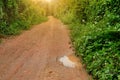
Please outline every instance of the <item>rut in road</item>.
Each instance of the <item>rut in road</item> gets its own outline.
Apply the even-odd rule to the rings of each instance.
[[[88,80],[88,76],[86,72],[77,68],[69,68],[62,65],[58,60],[61,56],[74,54],[73,53],[72,49],[68,48],[70,47],[69,41],[70,43],[69,33],[68,29],[58,20],[52,17],[49,17],[49,20],[39,25],[34,26],[31,30],[23,32],[21,35],[17,36],[14,38],[6,40],[1,44],[0,45],[0,80]]]

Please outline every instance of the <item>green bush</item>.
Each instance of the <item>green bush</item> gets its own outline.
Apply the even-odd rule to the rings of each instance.
[[[106,28],[99,28],[95,26],[99,26],[100,25],[95,25],[91,23],[89,23],[85,25],[83,24],[73,24],[69,25],[72,27],[70,29],[72,30],[71,35],[72,40],[76,50],[76,55],[81,56],[82,56],[84,64],[88,65],[87,66],[87,70],[93,77],[93,79],[98,80],[119,80],[120,68],[119,69],[120,63],[119,65],[120,59],[120,40],[119,35],[120,37],[120,31],[117,29],[120,29],[120,25],[119,28],[116,24],[116,28],[111,27],[113,26]]]
[[[85,51],[83,51],[84,55],[82,56],[87,66],[87,68],[90,74],[95,75],[93,76],[95,79],[106,80],[118,80],[118,79],[120,72],[117,70],[120,70],[120,63],[119,65],[120,60],[119,55],[120,57],[120,40],[119,35],[120,37],[120,32],[118,31],[106,31],[108,32],[100,33],[95,37],[91,38],[88,38],[85,45],[84,44]]]
[[[21,31],[22,30],[29,29],[31,26],[32,25],[40,23],[46,20],[47,19],[44,13],[45,12],[39,3],[39,1],[37,5],[34,1],[33,3],[32,0],[13,0],[15,1],[11,0],[0,0],[0,34],[5,35],[15,35],[20,33]]]

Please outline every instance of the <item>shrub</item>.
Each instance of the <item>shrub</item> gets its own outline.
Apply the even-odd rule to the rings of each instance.
[[[13,0],[15,1],[11,0],[1,0],[0,3],[0,34],[5,35],[13,35],[18,34],[22,31],[20,30],[28,29],[32,26],[31,25],[37,24],[43,22],[41,21],[45,21],[46,19],[45,15],[43,14],[44,10],[39,6],[42,6],[35,3],[31,1],[33,0]]]

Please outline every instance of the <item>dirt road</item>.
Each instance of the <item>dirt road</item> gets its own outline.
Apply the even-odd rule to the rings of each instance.
[[[76,68],[69,68],[62,65],[58,60],[61,56],[68,55],[73,53],[73,51],[69,48],[70,46],[69,41],[70,43],[69,33],[66,27],[58,20],[52,17],[50,17],[48,21],[39,25],[34,26],[31,30],[23,32],[22,34],[14,38],[6,40],[1,44],[0,45],[0,80],[88,80],[88,78],[86,75],[86,73]]]

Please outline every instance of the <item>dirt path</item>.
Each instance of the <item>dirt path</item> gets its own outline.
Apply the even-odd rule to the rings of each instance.
[[[28,31],[26,31],[22,34],[21,35],[11,39],[7,40],[1,44],[0,45],[0,80],[88,80],[88,78],[85,72],[79,69],[75,68],[69,68],[62,65],[58,60],[61,56],[66,55],[72,54],[74,52],[69,48],[70,46],[69,41],[70,43],[70,41],[68,33],[69,33],[65,26],[58,20],[52,17],[50,17],[49,21],[46,22],[39,25],[37,25],[32,29]]]

